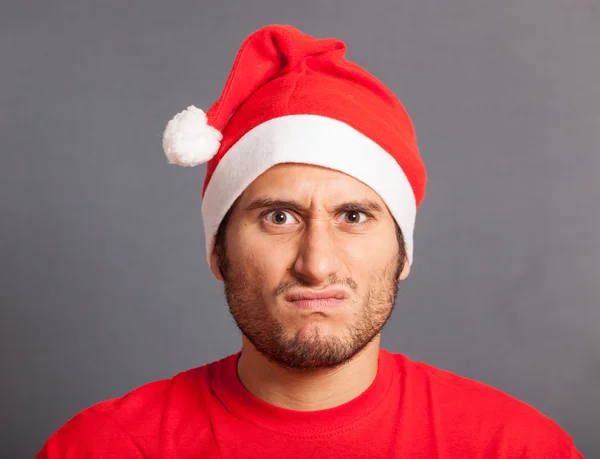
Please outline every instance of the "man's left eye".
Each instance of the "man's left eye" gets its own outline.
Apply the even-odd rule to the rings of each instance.
[[[349,212],[344,212],[342,215],[343,218],[345,223],[354,224],[360,223],[364,223],[368,218],[367,214],[363,212],[357,211],[347,211]]]

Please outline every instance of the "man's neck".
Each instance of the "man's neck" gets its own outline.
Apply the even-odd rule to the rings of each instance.
[[[248,391],[258,398],[272,405],[293,410],[304,411],[310,411],[326,409],[341,405],[357,397],[369,387],[377,375],[380,337],[378,336],[358,354],[348,362],[334,369],[320,369],[312,371],[294,372],[281,367],[268,360],[255,349],[253,345],[243,338],[242,352],[238,364],[238,374],[242,383]]]

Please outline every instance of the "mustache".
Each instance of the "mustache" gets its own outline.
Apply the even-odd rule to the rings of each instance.
[[[313,286],[310,282],[304,281],[300,279],[292,279],[281,282],[275,289],[273,293],[277,296],[281,295],[291,289],[297,287],[309,287]],[[343,278],[334,275],[328,279],[327,283],[322,288],[327,288],[336,285],[341,286],[345,286],[349,288],[354,291],[358,291],[358,285],[353,279],[349,277]]]

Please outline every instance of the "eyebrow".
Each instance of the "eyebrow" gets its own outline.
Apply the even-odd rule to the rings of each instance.
[[[259,197],[247,205],[244,209],[247,212],[260,209],[288,209],[300,213],[307,213],[310,210],[297,201],[289,200],[276,199],[265,197]],[[357,211],[370,213],[381,212],[383,211],[381,206],[377,203],[368,199],[361,200],[356,200],[345,202],[336,206],[334,213],[342,212]]]

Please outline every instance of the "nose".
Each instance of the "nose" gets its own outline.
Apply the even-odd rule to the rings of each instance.
[[[329,225],[327,221],[311,220],[307,226],[301,240],[297,258],[294,264],[294,269],[297,276],[311,285],[319,285],[324,283],[331,277],[338,273],[341,267],[341,260],[339,254],[339,248],[337,247]]]

